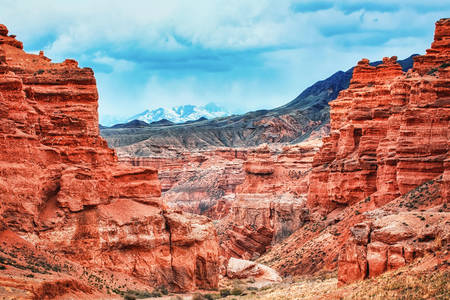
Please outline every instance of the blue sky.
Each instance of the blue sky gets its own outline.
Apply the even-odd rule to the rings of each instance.
[[[394,55],[404,58],[414,53],[424,53],[432,41],[435,21],[443,17],[450,17],[450,0],[419,1],[351,0],[346,1],[254,0],[144,0],[140,1],[90,0],[65,1],[47,0],[33,1],[1,0],[0,21],[22,40],[27,51],[35,52],[42,50],[56,62],[69,58],[77,59],[81,65],[94,68],[99,90],[99,111],[101,120],[105,115],[130,116],[145,110],[187,104],[203,104],[214,102],[236,113],[282,105],[296,97],[302,90],[318,80],[324,79],[338,70],[347,70],[363,57],[375,60]]]

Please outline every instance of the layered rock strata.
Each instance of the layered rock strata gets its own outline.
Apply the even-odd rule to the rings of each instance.
[[[410,263],[416,259],[432,253],[437,260],[437,265],[444,264],[450,257],[448,250],[450,238],[450,211],[447,206],[448,199],[443,198],[443,182],[441,176],[435,180],[431,180],[383,207],[366,213],[363,222],[356,224],[350,228],[350,235],[340,253],[338,264],[338,274],[339,284],[345,284],[360,280],[377,276],[387,271],[396,269]]]
[[[124,164],[138,166],[150,166],[158,169],[159,177],[162,188],[162,197],[169,206],[188,212],[198,214],[205,215],[213,219],[217,220],[222,218],[228,214],[231,203],[234,200],[236,189],[244,180],[245,176],[243,165],[247,157],[247,149],[218,148],[213,150],[190,152],[180,152],[172,153],[168,156],[136,157],[124,156],[120,157],[120,162]]]
[[[274,246],[271,251],[258,260],[280,271],[281,275],[309,274],[338,268],[338,277],[340,285],[378,275],[386,271],[398,268],[427,253],[434,257],[433,263],[436,268],[448,268],[448,226],[450,219],[448,204],[449,197],[450,83],[450,19],[442,19],[436,23],[435,40],[426,55],[414,57],[414,67],[405,73],[393,57],[383,59],[383,63],[372,67],[367,59],[361,60],[355,68],[349,88],[341,92],[336,100],[330,102],[331,132],[314,158],[309,185],[307,204],[309,211],[309,221],[282,243]]]
[[[444,173],[446,168],[445,162],[448,157],[449,146],[450,90],[449,82],[450,20],[444,19],[436,24],[435,40],[426,55],[414,57],[414,67],[404,74],[400,65],[396,63],[396,57],[382,59],[384,63],[376,67],[370,66],[367,59],[361,60],[355,68],[349,88],[341,92],[338,98],[330,103],[331,132],[329,137],[324,139],[324,145],[314,160],[308,199],[309,206],[319,208],[325,213],[339,207],[351,205],[369,196],[380,206],[419,185]]]
[[[306,197],[308,190],[308,178],[314,154],[319,149],[320,139],[314,139],[292,146],[275,145],[244,149],[220,148],[211,150],[194,152],[180,152],[175,155],[155,157],[137,157],[121,156],[120,161],[125,164],[137,166],[149,166],[158,168],[164,197],[169,206],[189,212],[205,215],[215,220],[225,258],[233,257],[249,259],[257,257],[268,250],[273,244],[281,241],[305,223],[309,216],[306,206]]]
[[[154,287],[164,285],[173,290],[194,290],[200,288],[216,288],[218,280],[218,246],[215,230],[207,218],[171,211],[160,198],[161,190],[156,169],[144,167],[131,168],[118,165],[116,155],[99,135],[97,108],[98,95],[93,71],[88,68],[79,68],[75,60],[66,60],[61,63],[52,63],[42,52],[38,55],[24,53],[21,42],[8,35],[6,27],[1,25],[0,32],[0,167],[1,223],[32,244],[80,263],[86,267],[107,269],[124,274]]]
[[[281,241],[303,225],[309,219],[309,212],[306,206],[306,199],[308,188],[308,181],[313,157],[320,144],[320,140],[313,140],[296,145],[288,146],[278,149],[264,145],[250,151],[244,164],[245,176],[244,182],[237,187],[235,199],[231,204],[231,208],[227,217],[221,220],[218,231],[222,247],[228,257],[235,257],[247,259],[254,259],[267,251],[272,245]]]

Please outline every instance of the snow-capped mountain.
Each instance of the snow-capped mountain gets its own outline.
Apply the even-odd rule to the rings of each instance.
[[[202,117],[209,119],[226,116],[231,114],[223,108],[218,106],[213,103],[209,103],[203,106],[190,105],[186,105],[174,107],[170,109],[159,108],[154,110],[147,110],[130,118],[126,122],[134,120],[140,120],[149,123],[155,122],[164,119],[168,120],[174,123],[180,123],[197,120]]]

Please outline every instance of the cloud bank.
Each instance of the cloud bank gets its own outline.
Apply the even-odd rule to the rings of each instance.
[[[203,104],[215,102],[234,112],[273,107],[285,104],[314,82],[325,78],[338,70],[347,70],[363,57],[376,60],[393,55],[403,58],[415,53],[422,53],[431,43],[435,20],[450,16],[450,0],[428,2],[412,0],[408,1],[361,1],[229,0],[170,0],[130,1],[100,0],[56,1],[52,0],[30,1],[1,0],[0,21],[22,40],[27,51],[43,51],[56,62],[68,57],[77,59],[82,66],[92,67],[96,73],[100,98],[99,116],[114,115],[133,115],[144,110],[186,104]]]

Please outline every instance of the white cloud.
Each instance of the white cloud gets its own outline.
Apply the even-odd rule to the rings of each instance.
[[[309,1],[291,0],[140,0],[119,1],[115,0],[89,0],[67,1],[46,0],[34,1],[1,0],[0,20],[25,44],[27,50],[46,50],[46,55],[58,62],[68,57],[79,59],[84,66],[93,66],[96,73],[100,96],[100,113],[121,113],[134,114],[148,107],[187,103],[202,104],[212,101],[225,105],[231,110],[238,108],[254,109],[271,107],[286,103],[315,81],[326,78],[337,70],[351,68],[362,56],[374,60],[393,55],[403,58],[413,53],[422,53],[430,46],[435,20],[450,15],[450,0],[441,0],[426,4],[423,0],[373,1],[352,0],[335,1],[330,5],[319,6],[320,0]],[[303,11],[292,10],[296,3],[303,3]]]

